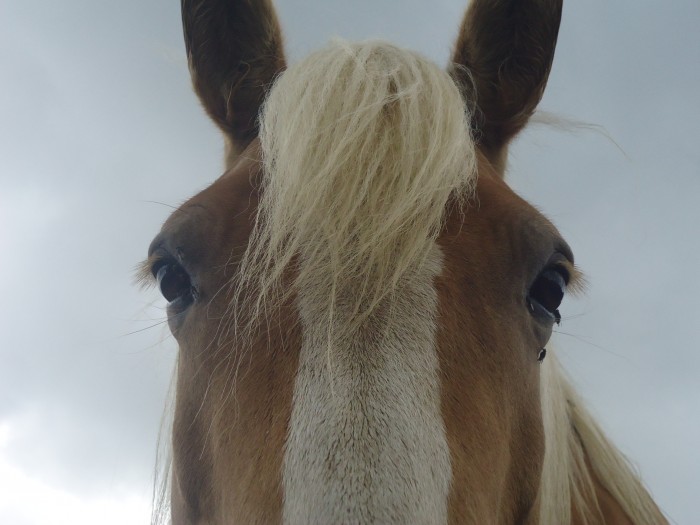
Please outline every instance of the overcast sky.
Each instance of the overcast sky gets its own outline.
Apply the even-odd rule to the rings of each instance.
[[[131,273],[171,208],[211,182],[221,171],[222,144],[215,128],[206,119],[190,89],[181,35],[179,1],[24,0],[0,2],[0,399],[0,524],[148,524],[151,483],[158,430],[176,348],[163,323],[165,300],[131,286]],[[590,282],[587,297],[566,300],[557,346],[577,385],[615,442],[634,460],[662,508],[679,524],[697,523],[700,488],[700,317],[698,271],[700,264],[700,106],[697,95],[700,84],[700,2],[692,0],[665,2],[638,0],[567,2],[555,62],[542,109],[603,127],[610,134],[531,127],[512,148],[509,179],[513,187],[552,218],[568,240]],[[420,51],[445,65],[465,4],[452,0],[357,0],[353,2],[277,0],[290,58],[297,59],[337,34],[351,39],[381,37]]]

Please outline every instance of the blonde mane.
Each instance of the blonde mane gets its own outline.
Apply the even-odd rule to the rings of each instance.
[[[252,321],[259,318],[273,296],[276,301],[297,292],[307,282],[326,292],[329,331],[337,308],[342,306],[351,329],[362,323],[408,271],[423,264],[443,224],[447,203],[452,199],[459,205],[473,192],[476,175],[475,146],[470,133],[469,116],[458,87],[447,73],[420,55],[383,42],[350,43],[338,40],[285,71],[277,80],[264,105],[260,121],[260,138],[264,167],[264,178],[256,225],[239,270],[236,298],[241,300]],[[282,291],[281,278],[291,265],[296,273],[292,284]]]
[[[545,440],[545,454],[539,492],[540,525],[571,524],[573,506],[582,514],[578,518],[583,523],[605,523],[595,490],[593,477],[618,503],[636,525],[657,525],[666,521],[628,460],[608,439],[585,407],[583,402],[572,386],[553,352],[549,352],[541,369],[540,391]]]

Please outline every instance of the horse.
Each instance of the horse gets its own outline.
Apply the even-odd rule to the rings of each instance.
[[[551,222],[511,190],[504,179],[509,142],[525,127],[542,97],[553,60],[562,11],[562,0],[472,0],[460,27],[450,65],[446,71],[419,54],[379,41],[353,43],[337,40],[294,65],[286,63],[280,26],[271,0],[181,0],[184,35],[193,86],[206,112],[222,131],[225,143],[225,170],[211,185],[176,209],[150,245],[142,277],[156,283],[168,303],[168,324],[179,346],[171,443],[169,512],[173,525],[249,523],[322,524],[659,524],[668,523],[627,460],[604,435],[572,387],[548,344],[564,294],[582,286],[572,250]]]

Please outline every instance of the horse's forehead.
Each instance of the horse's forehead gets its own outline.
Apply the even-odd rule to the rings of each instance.
[[[527,256],[536,251],[539,242],[551,243],[552,239],[569,255],[570,251],[552,223],[535,208],[515,193],[503,180],[495,167],[482,155],[478,153],[478,174],[476,191],[463,210],[449,207],[445,228],[439,241],[455,231],[468,233],[447,243],[439,242],[447,256],[444,264],[452,266],[450,254],[471,251],[469,259],[473,264],[460,267],[460,272],[474,271],[478,265],[487,266],[493,263],[487,256],[490,251],[512,265],[527,265]],[[246,245],[254,224],[263,173],[262,155],[259,140],[255,139],[230,165],[224,173],[207,188],[190,199],[170,216],[162,229],[169,233],[175,232],[184,246],[201,258],[211,260],[232,255],[225,247]],[[513,243],[520,244],[517,255],[513,253]]]
[[[227,169],[222,175],[207,188],[190,199],[170,216],[162,229],[172,231],[177,230],[191,238],[203,238],[199,229],[206,228],[208,238],[218,230],[229,238],[232,230],[239,230],[235,236],[237,240],[249,234],[256,211],[263,172],[259,143],[256,139]],[[483,248],[487,245],[497,245],[500,241],[498,233],[508,233],[510,238],[539,236],[560,238],[556,227],[534,207],[515,193],[500,177],[488,162],[482,158],[479,167],[479,174],[475,194],[464,210],[453,209],[446,219],[447,225],[457,226],[468,225],[473,241],[481,243]],[[210,249],[222,243],[208,243],[201,249]]]

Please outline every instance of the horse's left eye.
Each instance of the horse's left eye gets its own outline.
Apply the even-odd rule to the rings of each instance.
[[[191,297],[192,293],[192,284],[189,276],[185,269],[179,264],[175,262],[166,262],[153,269],[160,290],[165,299],[170,303],[178,299]]]
[[[565,270],[555,267],[549,267],[540,274],[531,286],[527,299],[528,305],[533,315],[551,320],[559,323],[561,319],[558,309],[563,299],[568,279],[568,274]]]

